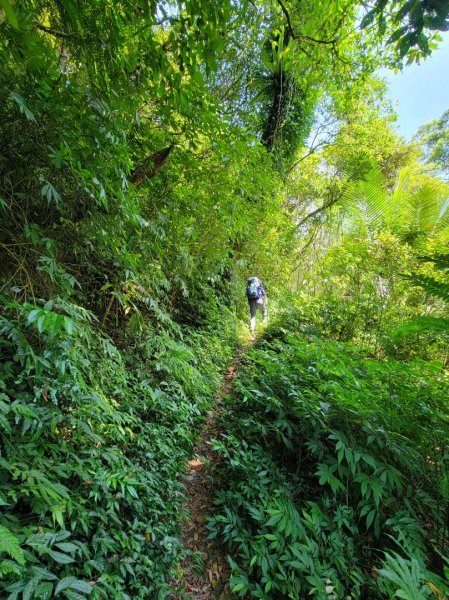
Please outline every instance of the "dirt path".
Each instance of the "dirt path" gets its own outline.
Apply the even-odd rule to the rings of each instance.
[[[190,515],[189,521],[183,524],[181,537],[184,547],[189,550],[189,555],[181,562],[182,575],[178,584],[185,589],[185,597],[197,600],[226,600],[232,597],[228,584],[229,570],[225,551],[215,542],[207,539],[208,533],[206,526],[207,519],[214,511],[213,499],[214,493],[213,483],[210,479],[210,474],[219,458],[210,446],[210,440],[219,437],[219,432],[217,423],[221,410],[221,401],[224,396],[230,393],[243,350],[239,350],[227,372],[213,407],[208,416],[198,442],[195,447],[193,457],[187,464],[187,472],[184,480],[187,490],[187,500],[186,507]],[[180,600],[182,595],[173,595],[171,600]]]

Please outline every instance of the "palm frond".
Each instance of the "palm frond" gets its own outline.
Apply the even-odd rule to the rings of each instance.
[[[436,186],[429,182],[417,190],[406,198],[404,203],[404,207],[408,213],[409,222],[422,231],[431,230],[438,226],[441,219],[440,216],[443,205],[445,201],[441,196],[441,192]]]
[[[438,180],[416,172],[416,166],[402,168],[398,173],[395,185],[392,191],[388,189],[381,171],[378,167],[372,169],[363,181],[352,181],[348,185],[343,198],[343,206],[356,208],[362,215],[368,229],[377,230],[385,226],[402,229],[415,229],[421,231],[429,231],[437,228],[442,229],[449,226],[449,208],[448,187]]]
[[[441,318],[437,317],[424,316],[415,318],[389,332],[392,339],[396,338],[405,337],[409,335],[426,334],[449,334],[449,319]]]
[[[383,224],[390,211],[389,195],[380,169],[375,168],[370,171],[365,180],[353,182],[348,185],[344,195],[344,202],[355,207],[367,225],[371,229],[377,229]]]
[[[432,256],[422,256],[418,257],[421,262],[432,262],[435,268],[444,271],[449,271],[449,254],[439,253],[441,254],[436,254]]]
[[[413,283],[413,284],[422,288],[429,294],[449,303],[449,282],[444,282],[436,280],[435,278],[423,275],[413,274],[415,275],[406,276],[404,277]]]

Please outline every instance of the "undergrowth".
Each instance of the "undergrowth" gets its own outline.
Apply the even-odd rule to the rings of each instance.
[[[100,331],[97,320],[86,310],[62,300],[40,304],[16,304],[6,300],[0,316],[1,344],[0,387],[0,507],[0,597],[20,599],[60,597],[75,600],[89,596],[94,599],[165,598],[175,573],[180,551],[178,527],[184,490],[179,481],[204,414],[218,386],[221,372],[232,353],[233,320],[224,309],[211,313],[201,329],[183,328],[171,321],[161,327],[147,322],[138,335],[121,333],[115,344]]]
[[[324,341],[298,333],[299,324],[290,319],[289,330],[273,328],[247,356],[236,382],[235,394],[228,398],[222,421],[223,435],[213,443],[222,458],[216,473],[220,488],[216,496],[217,513],[209,520],[210,536],[222,540],[229,548],[233,592],[243,597],[300,599],[310,597],[321,599],[366,598],[444,598],[449,591],[448,566],[449,429],[447,418],[449,383],[440,364],[375,360],[350,343]]]

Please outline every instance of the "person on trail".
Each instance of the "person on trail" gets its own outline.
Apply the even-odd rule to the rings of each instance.
[[[250,331],[252,336],[254,336],[256,325],[256,313],[258,309],[263,313],[263,322],[267,322],[267,309],[268,299],[262,282],[256,277],[250,277],[247,282],[246,293],[250,309]]]

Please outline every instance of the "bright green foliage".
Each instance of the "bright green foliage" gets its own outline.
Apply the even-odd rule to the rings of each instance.
[[[363,180],[371,170],[379,168],[388,186],[394,185],[398,170],[417,158],[419,152],[412,146],[404,143],[393,128],[398,117],[389,102],[384,82],[373,77],[358,82],[352,94],[342,90],[335,94],[335,107],[340,123],[332,145],[323,149],[325,160],[342,174],[346,174],[356,180]]]
[[[449,189],[442,181],[431,177],[427,173],[422,173],[415,165],[399,169],[393,189],[388,189],[385,181],[378,169],[370,171],[363,180],[350,183],[345,191],[344,197],[349,203],[350,209],[359,211],[368,231],[372,232],[390,229],[400,234],[402,238],[409,239],[424,234],[434,233],[447,227],[449,223],[449,214],[447,200]]]
[[[291,309],[311,322],[310,332],[326,338],[358,342],[369,347],[375,355],[400,359],[418,358],[446,361],[448,307],[447,300],[447,277],[442,269],[434,269],[432,259],[421,257],[419,243],[417,248],[385,229],[370,238],[352,234],[343,237],[338,245],[329,249],[323,257],[315,263],[313,271],[300,274],[298,289],[299,297],[291,297]]]
[[[420,257],[420,261],[428,265],[430,264],[435,267],[434,271],[429,273],[414,273],[406,277],[406,279],[430,296],[438,307],[434,315],[419,315],[400,325],[392,332],[393,339],[396,343],[403,344],[405,340],[418,336],[436,336],[445,343],[449,332],[449,282],[447,277],[449,269],[449,258],[447,254],[441,254],[430,257]]]
[[[422,311],[422,294],[400,275],[417,265],[411,246],[402,243],[398,237],[387,231],[382,231],[370,239],[367,235],[349,234],[343,237],[338,245],[329,249],[323,257],[317,261],[312,271],[303,275],[298,287],[302,300],[301,314],[305,315],[312,323],[315,333],[329,338],[347,341],[356,340],[371,345],[376,352],[385,342],[385,331],[393,326],[403,323],[404,318],[413,317]]]
[[[233,397],[229,398],[222,422],[225,434],[214,445],[223,458],[216,473],[223,488],[215,497],[220,512],[210,520],[211,537],[219,536],[233,549],[231,586],[237,594],[260,598],[330,598],[391,597],[418,598],[431,596],[428,581],[444,594],[448,588],[432,570],[433,553],[447,551],[448,538],[444,523],[447,506],[448,453],[449,430],[446,417],[449,382],[437,364],[374,361],[349,344],[307,340],[291,331],[305,325],[291,318],[288,329],[274,330],[247,358]],[[413,596],[415,590],[424,590],[422,594]]]
[[[229,348],[209,333],[220,328],[223,338],[231,335],[222,317],[212,318],[201,332],[179,328],[168,320],[165,333],[147,325],[142,329],[139,339],[123,338],[128,351],[120,353],[111,340],[95,331],[91,314],[61,300],[40,308],[30,305],[9,305],[1,320],[3,362],[1,368],[0,420],[3,432],[0,443],[1,457],[0,501],[2,505],[0,559],[2,597],[17,598],[50,597],[54,594],[73,599],[89,594],[93,598],[134,598],[165,597],[180,549],[177,533],[177,523],[183,488],[178,480],[192,448],[195,431],[218,383],[217,371],[229,357]]]
[[[264,279],[271,297],[278,286],[284,292],[297,270],[318,293],[302,301],[314,318],[309,329],[341,340],[364,339],[379,356],[401,354],[381,341],[385,324],[396,325],[423,312],[422,291],[401,275],[415,273],[424,288],[436,276],[432,265],[417,262],[417,254],[438,255],[446,240],[440,196],[426,204],[418,193],[411,227],[398,227],[388,211],[391,181],[415,153],[384,128],[392,120],[376,107],[358,128],[350,125],[370,104],[383,102],[381,86],[367,77],[385,59],[372,32],[358,30],[359,6],[351,0],[253,1],[198,0],[147,2],[96,0],[0,0],[0,427],[0,596],[14,600],[37,598],[151,599],[168,597],[182,551],[178,533],[185,488],[179,483],[196,436],[235,344],[238,315],[247,317],[243,280],[254,273]],[[413,578],[411,590],[421,589],[416,573],[425,573],[428,544],[422,510],[433,516],[436,497],[429,476],[444,499],[444,428],[428,438],[446,382],[432,366],[369,363],[346,346],[316,346],[314,376],[304,341],[294,336],[287,344],[275,340],[260,363],[260,386],[244,375],[242,417],[249,437],[241,442],[230,432],[229,447],[248,469],[248,489],[235,491],[236,511],[221,515],[230,541],[240,526],[239,503],[243,497],[261,532],[254,532],[258,552],[247,556],[252,573],[263,573],[263,592],[252,579],[250,588],[261,595],[290,593],[298,582],[331,597],[350,584],[356,592],[367,586],[358,531],[381,546],[379,535],[394,534],[404,549],[396,562],[393,545],[373,566],[385,569],[384,590]],[[319,101],[329,103],[329,115],[340,123],[334,137],[339,152],[318,155],[311,181],[296,167]],[[329,234],[318,227],[328,219],[344,228],[340,245],[331,234],[314,258],[315,280],[295,259],[307,232]],[[381,189],[382,218],[376,227],[360,206],[377,162],[387,182]],[[354,376],[366,396],[366,419],[378,420],[383,434],[368,444],[370,422],[354,434]],[[419,393],[424,422],[417,420],[413,440],[398,441],[393,421],[417,406]],[[423,493],[411,498],[408,455],[415,459]],[[422,464],[422,446],[439,442],[441,456],[432,457],[430,476]],[[290,466],[302,464],[294,448],[304,450],[310,462],[305,484]],[[393,416],[384,415],[376,401],[388,393]],[[241,594],[248,584],[236,565],[234,587]],[[347,358],[341,377],[331,370],[340,353]],[[378,295],[385,279],[390,293],[388,301]],[[400,442],[407,451],[403,456],[389,456]],[[343,495],[357,500],[336,510]],[[401,224],[407,221],[407,201],[401,205]],[[447,536],[444,530],[436,535],[441,550]],[[393,387],[387,389],[384,375],[387,370]],[[267,546],[280,553],[277,564]],[[418,550],[409,557],[410,539]],[[396,386],[405,406],[396,402]],[[241,553],[249,552],[243,535]],[[311,396],[296,406],[300,394]],[[410,502],[399,506],[401,493]]]
[[[396,357],[416,356],[441,358],[447,338],[439,335],[444,329],[444,319],[447,315],[447,306],[434,298],[445,289],[444,265],[437,273],[430,260],[423,260],[422,256],[446,252],[448,236],[447,184],[429,175],[424,167],[413,163],[397,171],[393,186],[383,174],[380,167],[372,168],[373,156],[365,155],[366,167],[361,169],[363,154],[346,154],[333,149],[341,164],[359,165],[351,174],[327,175],[317,181],[311,172],[306,173],[298,188],[310,194],[304,206],[298,209],[303,216],[300,223],[308,238],[304,246],[308,252],[302,259],[292,289],[300,294],[305,313],[312,317],[313,325],[322,335],[343,340],[364,340],[377,354],[381,351]],[[317,192],[326,198],[323,206],[312,211],[314,196]],[[418,322],[424,315],[421,339],[419,333]],[[444,318],[432,328],[435,318]],[[328,157],[333,153],[328,151],[322,154]],[[319,188],[310,186],[316,180]],[[428,286],[417,287],[420,281]]]
[[[305,238],[303,245],[307,248],[315,236],[316,229],[324,225],[333,234],[347,229],[351,214],[358,209],[359,214],[368,208],[364,206],[365,196],[369,194],[386,198],[384,204],[388,204],[391,197],[391,190],[395,189],[395,195],[410,196],[420,188],[425,188],[427,183],[439,198],[444,195],[444,184],[430,177],[417,162],[421,152],[416,145],[405,144],[392,127],[397,117],[385,94],[386,90],[385,83],[377,78],[364,76],[351,85],[350,91],[346,87],[334,89],[320,99],[316,112],[314,128],[309,147],[302,150],[302,154],[289,170],[290,203]],[[343,225],[341,216],[346,219]]]
[[[409,63],[429,55],[435,47],[435,31],[447,31],[449,27],[449,4],[444,0],[376,0],[372,5],[363,4],[368,9],[362,20],[362,27],[366,28],[375,23],[381,37],[389,33],[388,43],[394,44],[396,58],[400,65],[402,59],[407,56]]]
[[[411,276],[410,279],[416,285],[418,285],[427,291],[431,295],[441,299],[447,304],[449,304],[449,282],[447,281],[447,277],[449,269],[449,254],[442,254],[431,257],[422,257],[421,260],[432,263],[440,272],[443,271],[444,276],[443,280],[438,280],[438,279],[422,275],[423,276],[417,275]]]
[[[426,163],[430,164],[443,178],[447,180],[449,176],[449,111],[445,111],[440,118],[420,128],[416,136],[423,146]]]

